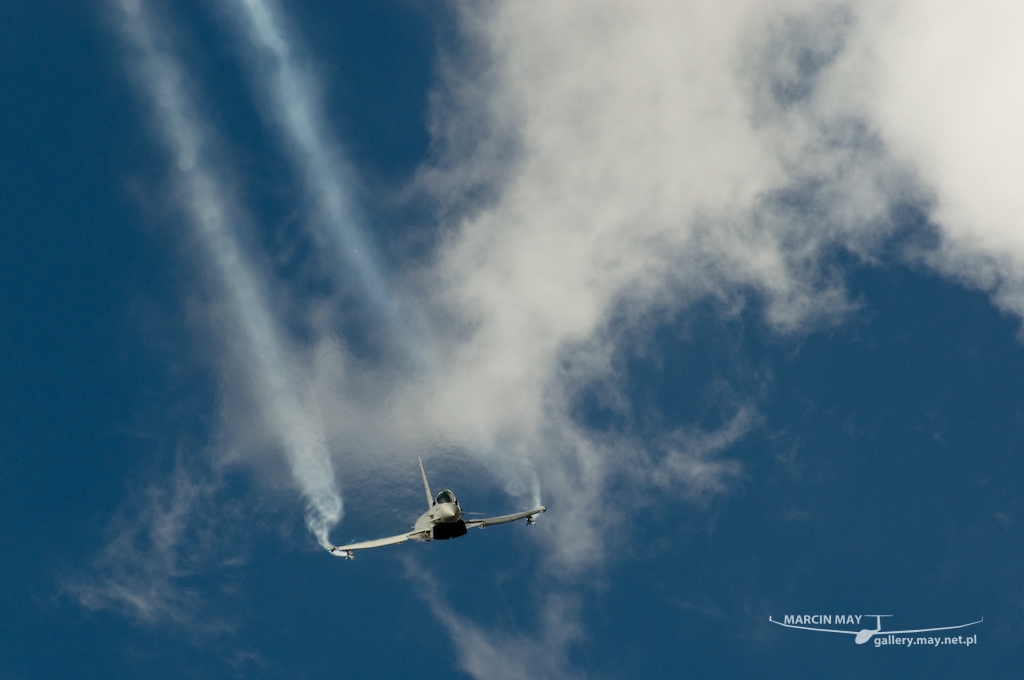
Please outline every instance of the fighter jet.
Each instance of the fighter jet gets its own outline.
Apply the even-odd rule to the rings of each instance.
[[[431,492],[421,458],[419,463],[428,505],[428,510],[420,516],[409,532],[385,538],[355,543],[343,546],[333,546],[328,549],[334,555],[354,560],[354,551],[358,550],[402,543],[410,540],[429,541],[455,538],[465,535],[469,528],[477,527],[482,528],[491,525],[511,522],[525,518],[530,525],[535,524],[535,516],[546,511],[546,506],[539,506],[527,511],[482,519],[464,519],[462,510],[453,492],[447,489],[440,491],[435,498]]]

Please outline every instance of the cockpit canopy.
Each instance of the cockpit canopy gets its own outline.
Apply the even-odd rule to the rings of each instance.
[[[438,493],[436,497],[435,504],[451,503],[457,503],[456,499],[453,493],[449,490],[445,489]]]

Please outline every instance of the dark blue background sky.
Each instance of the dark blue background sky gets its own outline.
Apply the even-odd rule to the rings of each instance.
[[[1022,660],[1021,513],[1024,353],[1017,338],[1020,322],[994,309],[986,296],[893,260],[870,266],[848,262],[847,285],[860,308],[841,324],[805,336],[781,337],[767,329],[755,295],[738,317],[704,303],[652,332],[644,351],[623,347],[635,412],[659,413],[651,431],[701,422],[712,428],[729,415],[714,391],[722,386],[756,404],[762,423],[729,451],[745,468],[729,493],[706,502],[660,499],[612,538],[606,565],[580,584],[532,574],[541,562],[520,524],[474,535],[471,540],[405,546],[344,563],[316,549],[303,533],[299,503],[274,501],[243,534],[233,524],[228,542],[247,544],[244,566],[210,562],[184,580],[204,601],[193,624],[142,623],[111,610],[89,611],[63,590],[63,583],[89,572],[132,495],[201,447],[214,418],[213,385],[182,326],[182,280],[190,275],[163,218],[144,211],[164,163],[124,73],[116,37],[104,23],[104,8],[88,3],[7,2],[0,12],[0,508],[0,580],[5,594],[0,622],[0,678],[460,676],[456,648],[407,573],[406,557],[433,574],[455,611],[483,625],[532,637],[539,626],[537,592],[561,592],[578,606],[585,628],[570,652],[571,664],[590,677],[1011,677]],[[289,5],[327,82],[328,111],[364,184],[363,205],[380,247],[390,256],[404,230],[424,229],[416,214],[373,201],[405,183],[427,154],[426,109],[436,43],[450,38],[450,19],[414,3],[300,3]],[[181,5],[206,83],[261,210],[273,218],[280,160],[245,101],[245,82],[206,13]],[[893,627],[952,625],[984,617],[977,648],[883,649],[856,646],[848,638],[780,629],[767,623],[769,614],[894,613]],[[585,403],[578,415],[596,428],[615,427],[614,419]],[[243,473],[236,482],[243,507],[258,494]],[[464,505],[502,502],[456,486]],[[411,487],[407,515],[419,513],[420,491]],[[543,521],[558,522],[555,506]]]

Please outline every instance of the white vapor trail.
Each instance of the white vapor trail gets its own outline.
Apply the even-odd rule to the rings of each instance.
[[[247,31],[255,57],[251,62],[259,65],[254,80],[262,86],[270,100],[272,112],[283,130],[287,147],[315,210],[312,226],[321,233],[319,238],[337,253],[339,264],[352,270],[375,311],[382,314],[401,345],[408,345],[410,340],[406,326],[378,262],[373,245],[362,233],[350,189],[353,183],[351,174],[346,168],[341,150],[326,124],[315,78],[296,56],[294,47],[277,9],[267,0],[223,0],[224,4],[235,7]]]
[[[121,27],[124,38],[133,51],[137,80],[151,104],[161,136],[174,161],[172,173],[176,194],[208,256],[222,291],[228,321],[223,324],[225,343],[233,361],[248,374],[250,396],[258,405],[258,418],[265,422],[284,452],[295,484],[299,487],[307,504],[306,523],[321,545],[329,546],[328,533],[342,518],[343,508],[323,430],[315,417],[316,411],[301,392],[303,369],[290,354],[266,304],[259,277],[249,265],[233,230],[242,220],[242,214],[231,203],[226,185],[217,178],[213,163],[208,159],[209,145],[186,87],[182,70],[172,54],[158,39],[154,19],[141,0],[121,0],[117,5],[122,17]]]

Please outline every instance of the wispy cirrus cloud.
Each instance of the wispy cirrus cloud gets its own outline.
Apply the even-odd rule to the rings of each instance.
[[[197,512],[197,507],[209,505],[219,485],[214,480],[198,478],[193,466],[184,465],[179,457],[171,479],[148,486],[138,492],[121,511],[108,528],[110,539],[93,561],[91,573],[82,572],[63,578],[62,590],[90,610],[113,609],[138,620],[152,624],[170,621],[180,625],[192,625],[204,606],[203,597],[194,589],[183,587],[182,582],[194,571],[182,544],[194,543],[205,531],[197,531],[197,524],[205,521],[203,514]],[[208,630],[225,630],[229,625],[212,617],[202,617]]]
[[[537,616],[536,628],[531,635],[515,630],[489,629],[457,613],[448,602],[442,589],[430,573],[424,570],[412,559],[406,558],[404,562],[406,575],[415,585],[420,596],[426,601],[435,617],[447,630],[458,651],[460,667],[469,675],[504,680],[525,680],[538,677],[551,678],[579,678],[584,676],[574,670],[568,656],[569,646],[583,638],[584,634],[573,599],[563,594],[544,597],[543,609]]]

